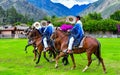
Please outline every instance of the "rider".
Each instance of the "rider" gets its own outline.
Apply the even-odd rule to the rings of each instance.
[[[45,50],[43,51],[45,51],[49,50],[48,43],[47,42],[50,38],[53,32],[54,32],[54,28],[53,24],[49,21],[47,21],[47,26],[44,31],[43,34],[43,42]]]
[[[72,29],[70,31],[70,37],[68,46],[68,50],[67,53],[73,53],[72,48],[73,44],[76,40],[79,41],[76,39],[81,39],[79,40],[80,42],[84,34],[82,23],[80,20],[82,18],[80,16],[76,16],[76,23]]]

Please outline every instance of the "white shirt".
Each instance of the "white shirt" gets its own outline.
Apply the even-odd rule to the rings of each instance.
[[[76,23],[78,23],[83,27],[82,23],[79,19]]]
[[[77,24],[77,23],[81,25],[83,34],[84,34],[82,22],[79,20],[75,23]]]

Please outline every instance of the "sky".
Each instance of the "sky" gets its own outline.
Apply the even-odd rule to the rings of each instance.
[[[55,3],[60,3],[69,8],[71,8],[75,5],[77,4],[80,5],[92,3],[96,1],[99,1],[97,0],[50,0]]]

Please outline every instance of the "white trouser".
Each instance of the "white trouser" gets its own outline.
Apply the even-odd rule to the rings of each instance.
[[[68,48],[68,50],[72,50],[72,46],[74,41],[74,38],[72,36],[69,41]]]
[[[47,38],[45,37],[43,40],[44,47],[47,48],[48,46],[47,42]]]

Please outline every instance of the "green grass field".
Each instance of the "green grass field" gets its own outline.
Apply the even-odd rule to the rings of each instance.
[[[98,60],[94,60],[91,65],[87,71],[83,73],[82,70],[86,65],[87,64],[87,60],[86,55],[85,53],[76,55],[74,55],[75,57],[76,65],[76,69],[74,70],[69,69],[72,67],[72,62],[69,56],[69,60],[70,64],[66,66],[63,66],[60,59],[59,63],[59,67],[56,69],[54,68],[55,62],[51,62],[51,63],[46,61],[41,55],[41,58],[40,63],[36,65],[34,61],[33,62],[34,54],[32,52],[33,47],[29,47],[28,49],[28,53],[26,54],[24,50],[24,48],[27,43],[27,39],[0,39],[0,75],[120,75],[120,38],[98,38],[98,39],[101,43],[102,46],[101,51],[102,56],[104,60],[105,65],[107,70],[107,74],[104,74],[102,68],[102,66],[97,66],[98,62]],[[93,54],[92,58],[96,58]]]

